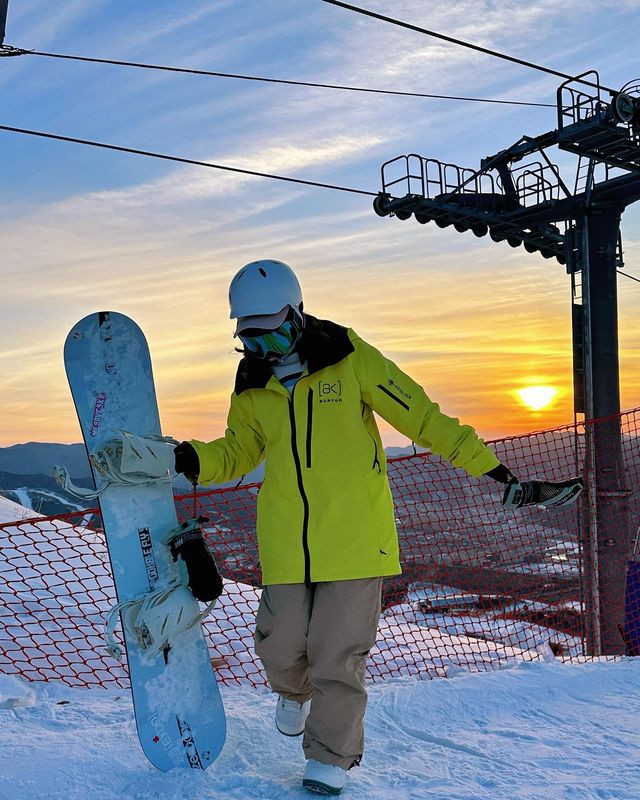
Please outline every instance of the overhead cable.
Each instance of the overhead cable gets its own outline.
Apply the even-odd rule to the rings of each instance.
[[[54,140],[67,142],[104,149],[186,164],[205,167],[219,170],[292,183],[375,197],[378,193],[354,188],[256,171],[225,165],[202,161],[107,143],[33,130],[4,125],[0,125],[0,130]]]
[[[199,166],[256,177],[264,178],[302,185],[339,191],[367,196],[376,197],[378,193],[350,187],[284,176],[208,162],[118,145],[56,134],[11,126],[0,125],[0,130],[26,135],[88,146],[103,149],[137,155],[190,165]],[[640,283],[640,279],[619,269],[617,273]]]
[[[556,70],[488,48],[409,23],[339,0],[320,0],[324,2],[339,7],[382,21],[433,37],[508,61],[568,80],[575,81],[615,94],[615,91],[604,87],[580,77],[575,76]]]
[[[10,48],[14,55],[32,55],[50,58],[144,69],[161,71],[267,83],[367,93],[433,99],[438,99],[523,106],[546,107],[555,108],[555,104],[510,100],[484,98],[382,89],[288,79],[283,79],[182,67],[152,64],[119,60],[115,59],[73,55],[15,48]]]
[[[622,275],[635,281],[640,283],[640,279],[623,271],[617,268],[617,272]]]

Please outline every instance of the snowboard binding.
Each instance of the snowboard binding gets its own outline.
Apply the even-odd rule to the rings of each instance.
[[[120,612],[123,627],[136,642],[141,650],[155,657],[161,653],[166,654],[170,648],[172,640],[204,619],[211,613],[222,590],[222,582],[220,578],[220,590],[214,599],[208,602],[204,610],[194,615],[186,610],[193,605],[194,593],[186,586],[182,577],[178,576],[171,581],[142,595],[115,605],[110,611],[106,619],[104,636],[107,649],[114,658],[122,660],[124,649],[118,645],[113,635],[118,615]],[[171,551],[173,563],[177,562],[177,548],[187,540],[198,536],[202,537],[202,523],[207,521],[207,517],[197,517],[181,524],[170,530],[164,541]]]
[[[108,488],[115,485],[128,486],[137,486],[162,481],[170,482],[173,476],[174,468],[173,448],[178,444],[174,438],[155,435],[139,436],[122,429],[115,429],[88,455],[93,471],[105,480],[103,486],[96,490],[88,490],[73,484],[66,467],[56,465],[53,469],[54,478],[60,486],[73,495],[82,499],[96,499]]]
[[[143,652],[154,657],[167,652],[171,649],[171,642],[178,636],[200,622],[211,613],[216,601],[211,602],[204,610],[194,615],[188,613],[187,609],[193,605],[193,595],[180,579],[176,579],[170,583],[142,595],[114,606],[110,611],[105,622],[104,640],[108,651],[115,659],[122,660],[124,655],[124,649],[115,641],[114,632],[118,614],[121,614],[122,626]]]

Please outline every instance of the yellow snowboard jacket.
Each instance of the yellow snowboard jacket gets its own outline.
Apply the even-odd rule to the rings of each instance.
[[[266,461],[264,480],[258,495],[257,530],[263,585],[341,580],[395,575],[401,573],[392,497],[387,477],[385,455],[373,411],[406,436],[474,476],[480,476],[500,463],[471,427],[443,414],[419,385],[352,330],[308,315],[299,346],[301,356],[308,364],[290,396],[266,363],[244,357],[239,364],[225,435],[211,442],[190,441],[199,456],[201,484],[232,481]]]

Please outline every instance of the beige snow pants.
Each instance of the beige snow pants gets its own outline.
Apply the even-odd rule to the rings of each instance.
[[[272,690],[288,699],[302,703],[311,698],[311,707],[304,731],[303,748],[305,757],[347,769],[359,763],[364,747],[364,716],[367,700],[364,684],[365,661],[369,651],[375,642],[381,607],[382,577],[317,583],[308,588],[305,584],[281,584],[264,587],[257,615],[255,637],[256,651],[265,668]]]

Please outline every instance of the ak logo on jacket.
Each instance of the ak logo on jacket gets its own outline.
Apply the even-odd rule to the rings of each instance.
[[[318,394],[320,403],[337,403],[342,402],[342,382],[339,380],[333,382],[320,380],[318,383]]]

